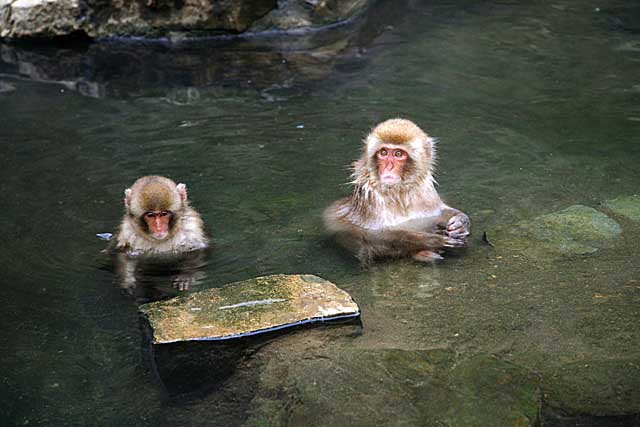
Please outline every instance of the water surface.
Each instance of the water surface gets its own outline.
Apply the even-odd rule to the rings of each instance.
[[[304,332],[271,344],[271,351],[307,352],[312,360],[346,349],[452,349],[463,354],[487,353],[538,372],[551,372],[570,362],[639,360],[640,225],[617,217],[625,230],[617,245],[590,258],[539,265],[497,255],[479,239],[483,230],[579,204],[597,207],[600,201],[640,192],[640,7],[625,1],[485,2],[380,2],[366,19],[331,34],[298,37],[292,45],[275,37],[236,41],[214,40],[177,46],[112,42],[81,46],[0,45],[0,112],[2,228],[7,234],[0,256],[4,268],[0,299],[4,333],[0,334],[2,373],[0,414],[9,424],[186,425],[242,425],[256,407],[261,363],[270,361],[267,350],[221,386],[194,399],[177,402],[166,396],[148,364],[135,301],[118,289],[96,233],[115,230],[123,211],[123,190],[141,175],[162,174],[187,184],[193,206],[200,211],[215,242],[204,279],[193,291],[270,273],[316,273],[348,291],[361,306],[364,327],[361,335],[306,342]],[[433,267],[405,262],[384,263],[366,271],[323,235],[320,214],[329,203],[349,191],[347,166],[359,155],[360,141],[375,123],[394,116],[409,117],[439,140],[438,182],[444,200],[470,214],[474,232],[470,250]],[[613,410],[606,406],[597,415],[624,416],[631,426],[640,410],[637,406]],[[158,285],[166,295],[175,292],[167,283]],[[548,425],[565,425],[549,415]],[[397,398],[392,389],[377,391]]]

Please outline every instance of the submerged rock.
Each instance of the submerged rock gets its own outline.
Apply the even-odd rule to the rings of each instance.
[[[603,206],[608,209],[618,214],[626,217],[632,220],[636,221],[640,221],[640,196],[634,195],[633,196],[619,197],[615,199],[610,200],[603,202]]]
[[[272,275],[229,284],[222,288],[214,288],[165,301],[154,302],[140,306],[140,310],[148,319],[153,331],[153,343],[158,344],[182,341],[205,340],[221,340],[245,336],[303,324],[345,318],[354,318],[359,316],[359,307],[346,292],[338,288],[332,283],[314,275]]]
[[[284,352],[272,358],[260,377],[261,381],[245,427],[299,425],[330,426],[340,425],[483,426],[534,426],[537,420],[540,396],[538,378],[526,369],[485,354],[464,358],[450,350],[351,349],[324,353],[319,357],[312,357],[308,354],[297,355]]]
[[[640,413],[640,361],[637,356],[633,357],[605,360],[586,360],[563,365],[550,374],[544,377],[545,404],[565,414],[585,414],[597,416],[616,416],[631,415]]]
[[[591,255],[601,248],[609,246],[621,232],[621,228],[618,223],[603,213],[587,206],[575,205],[560,211],[519,222],[514,225],[488,230],[487,235],[490,243],[499,250],[504,249],[521,252],[533,258],[544,258],[562,256]]]

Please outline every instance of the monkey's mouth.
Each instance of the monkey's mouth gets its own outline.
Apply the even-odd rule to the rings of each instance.
[[[165,240],[168,236],[169,235],[168,231],[163,231],[161,232],[151,233],[152,238],[156,240]]]
[[[400,182],[401,182],[401,178],[398,176],[394,174],[387,174],[383,173],[380,177],[380,182],[384,185],[388,186],[390,185],[394,185]]]

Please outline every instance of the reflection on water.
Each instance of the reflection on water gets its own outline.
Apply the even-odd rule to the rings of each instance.
[[[206,271],[208,250],[198,250],[179,254],[175,254],[160,256],[130,256],[122,252],[112,254],[117,286],[121,288],[124,293],[129,295],[139,304],[169,298],[186,291],[196,291],[206,278]]]
[[[202,92],[216,97],[216,88],[229,87],[242,91],[259,91],[265,100],[271,101],[287,94],[295,93],[328,76],[341,56],[351,56],[382,31],[377,25],[380,15],[390,8],[385,5],[365,19],[323,30],[315,30],[292,37],[276,33],[260,36],[246,36],[241,38],[213,37],[209,39],[132,41],[123,39],[92,43],[85,40],[65,39],[54,45],[22,42],[0,45],[0,75],[44,83],[54,84],[90,97],[130,98],[143,96],[162,97],[176,105],[194,104],[199,100]]]
[[[205,41],[181,46],[110,44],[52,47],[2,44],[0,66],[0,183],[4,196],[0,224],[6,235],[0,258],[4,267],[0,303],[4,315],[0,416],[11,424],[185,425],[241,425],[249,415],[279,401],[322,411],[322,400],[299,403],[294,390],[302,384],[264,384],[263,362],[268,364],[269,378],[284,378],[289,360],[313,361],[295,371],[325,360],[344,360],[344,352],[448,348],[460,354],[488,353],[558,381],[567,366],[639,361],[639,224],[617,217],[624,231],[614,247],[593,257],[540,265],[497,254],[480,240],[481,230],[580,204],[596,207],[601,200],[638,193],[640,152],[639,7],[629,2],[610,0],[595,5],[576,0],[546,3],[446,1],[381,2],[368,19],[338,34],[318,34],[290,45],[282,40]],[[122,296],[96,233],[115,230],[121,215],[121,190],[136,177],[160,173],[185,183],[216,244],[204,267],[205,277],[193,291],[271,273],[310,273],[325,277],[351,293],[362,309],[363,331],[358,338],[328,331],[304,332],[273,341],[261,357],[249,357],[214,391],[182,405],[172,405],[155,381],[145,355],[136,304]],[[395,115],[410,118],[440,140],[437,178],[443,198],[470,215],[475,232],[470,250],[433,267],[404,262],[383,263],[365,271],[323,235],[320,214],[331,201],[349,192],[347,166],[359,153],[361,139],[374,124]],[[613,408],[615,388],[601,385],[578,391],[576,398],[544,402],[574,422],[589,405],[630,425],[637,420],[639,398]],[[408,384],[370,393],[400,400]],[[618,399],[637,397],[638,388],[624,389]],[[157,284],[157,289],[175,293],[170,283]]]

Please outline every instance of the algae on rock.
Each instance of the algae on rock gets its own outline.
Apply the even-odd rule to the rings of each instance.
[[[534,426],[538,417],[540,394],[538,377],[526,369],[501,360],[488,354],[480,354],[461,359],[453,350],[349,349],[324,354],[320,357],[298,356],[286,353],[271,358],[264,372],[245,427],[299,425],[331,426],[342,425],[451,425]]]
[[[603,213],[593,208],[581,205],[575,205],[554,213],[539,216],[531,220],[521,221],[513,225],[500,227],[487,232],[488,240],[498,249],[504,248],[512,251],[523,252],[526,256],[536,259],[554,258],[560,256],[568,257],[593,254],[602,248],[610,246],[616,237],[620,235],[622,230],[618,223]]]
[[[603,360],[585,360],[563,365],[550,374],[543,377],[545,394],[545,403],[552,407],[569,414],[587,414],[597,416],[622,416],[640,413],[640,362],[637,356],[632,356]]]
[[[628,218],[635,221],[640,221],[640,196],[636,195],[626,196],[620,197],[610,200],[605,201],[602,205],[606,208],[618,214]]]
[[[359,308],[349,295],[332,283],[314,275],[272,275],[229,284],[221,288],[214,288],[165,301],[154,302],[140,306],[140,310],[148,319],[153,330],[153,340],[155,344],[197,340],[218,340],[250,335],[307,323],[359,316]]]

